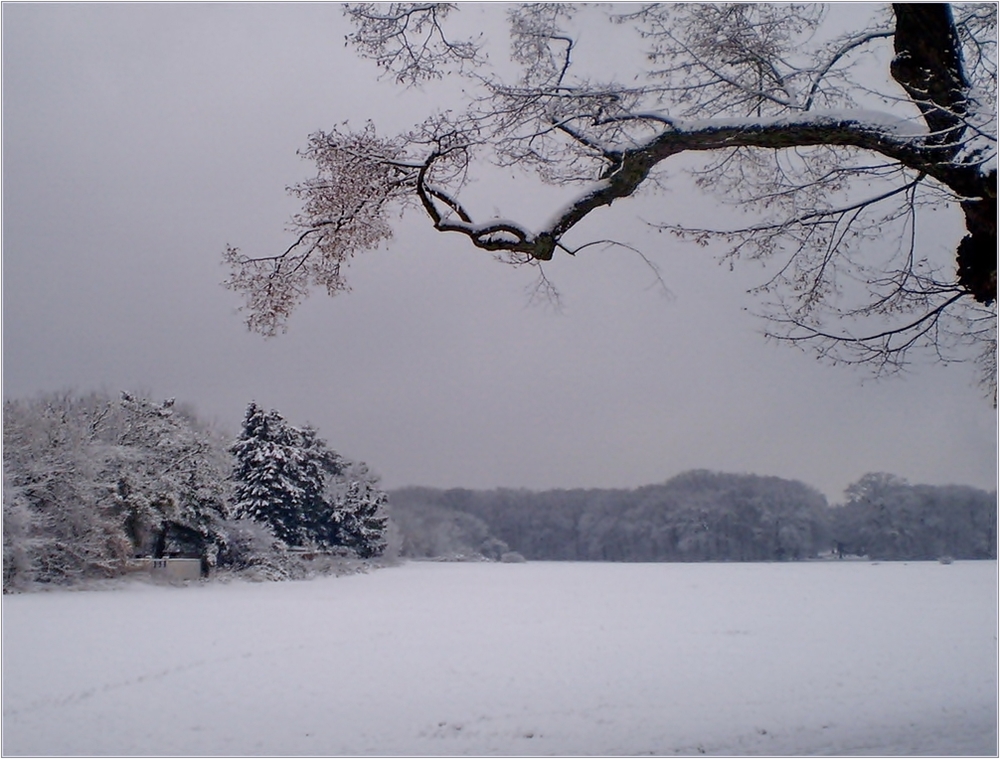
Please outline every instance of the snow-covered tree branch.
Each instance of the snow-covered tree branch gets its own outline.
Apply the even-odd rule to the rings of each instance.
[[[422,215],[439,231],[464,236],[471,245],[520,264],[538,264],[593,242],[579,232],[580,223],[620,200],[670,184],[677,169],[692,171],[702,190],[752,219],[729,228],[687,228],[680,222],[661,220],[662,228],[699,242],[725,241],[731,257],[773,260],[777,272],[759,289],[774,338],[810,345],[832,360],[870,364],[879,372],[904,366],[913,350],[928,349],[941,360],[983,360],[986,381],[991,384],[996,314],[996,8],[992,5],[894,4],[867,20],[855,6],[736,4],[655,4],[624,12],[591,5],[538,4],[508,7],[510,66],[493,65],[486,53],[490,40],[446,31],[461,14],[446,4],[349,5],[356,31],[347,41],[405,85],[449,74],[465,76],[464,107],[431,114],[408,133],[382,137],[371,123],[356,131],[347,125],[313,135],[305,154],[319,169],[315,178],[292,188],[304,206],[293,222],[296,239],[282,255],[253,257],[229,247],[230,287],[246,295],[249,327],[270,335],[284,328],[291,310],[316,285],[333,294],[346,289],[345,267],[351,256],[387,242],[392,237],[391,215],[403,211]],[[573,197],[538,226],[483,213],[465,198],[467,182],[493,165],[572,190]],[[966,228],[946,257],[921,241],[927,213],[947,207],[960,214]],[[586,43],[597,22],[624,39],[614,78],[606,75],[607,61],[588,53]],[[632,77],[620,73],[631,62]]]

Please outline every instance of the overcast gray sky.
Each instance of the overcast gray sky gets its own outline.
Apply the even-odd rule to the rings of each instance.
[[[598,235],[629,240],[658,264],[673,297],[664,297],[644,261],[626,250],[593,250],[552,262],[547,272],[563,292],[563,309],[528,303],[534,273],[501,265],[458,238],[436,234],[417,216],[398,221],[394,241],[352,263],[353,292],[333,299],[317,294],[292,317],[289,333],[270,340],[246,332],[235,295],[222,288],[221,252],[228,242],[260,255],[283,250],[290,238],[284,227],[296,205],[283,188],[308,176],[310,168],[296,153],[313,130],[373,118],[388,134],[423,120],[435,91],[401,92],[343,45],[348,28],[338,5],[312,4],[8,4],[3,5],[3,389],[5,399],[62,389],[144,390],[159,398],[175,396],[235,432],[249,400],[280,411],[294,423],[312,422],[341,453],[367,461],[388,486],[630,487],[659,482],[692,467],[803,479],[837,500],[846,486],[868,471],[888,471],[918,482],[996,486],[996,416],[967,366],[916,365],[907,376],[874,382],[861,370],[823,366],[806,353],[765,343],[747,291],[762,275],[752,264],[730,272],[699,247],[682,245],[643,226],[661,203],[689,204],[693,216],[719,213],[710,198],[692,198],[688,192],[618,203],[599,217]]]

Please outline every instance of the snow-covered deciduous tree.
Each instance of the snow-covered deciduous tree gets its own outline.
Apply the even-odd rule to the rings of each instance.
[[[172,399],[158,403],[122,392],[117,445],[107,467],[115,482],[115,499],[125,516],[126,528],[138,552],[158,557],[166,555],[204,556],[218,541],[218,524],[228,516],[228,477],[229,461],[221,438],[204,429],[191,414],[178,409]]]
[[[691,228],[663,202],[659,229],[699,243],[725,242],[730,257],[770,261],[770,272],[759,288],[772,337],[816,350],[830,361],[868,364],[880,373],[900,368],[921,348],[941,360],[979,360],[989,385],[995,376],[996,273],[996,4],[906,4],[874,5],[652,3],[636,8],[559,4],[506,5],[513,72],[491,62],[489,36],[467,38],[448,30],[458,14],[453,4],[358,4],[345,9],[355,29],[347,41],[404,85],[463,75],[464,105],[434,114],[405,134],[382,136],[370,122],[358,130],[346,124],[313,134],[303,154],[316,164],[317,175],[292,189],[302,202],[292,245],[275,256],[248,255],[229,247],[230,286],[246,295],[249,327],[270,335],[284,328],[291,310],[317,285],[333,294],[348,289],[344,270],[351,257],[390,239],[392,214],[414,210],[433,226],[513,263],[536,265],[599,243],[581,231],[580,223],[620,199],[673,186],[678,172],[691,171],[701,189],[735,209],[733,227]],[[526,183],[531,176],[573,192],[541,227],[484,215],[468,201],[467,185],[492,165]],[[948,209],[966,228],[944,247],[926,236],[938,209]],[[613,67],[589,46],[614,34],[621,42]]]
[[[4,518],[4,590],[37,583],[68,582],[117,575],[133,549],[111,499],[111,483],[103,476],[104,466],[111,453],[108,425],[114,404],[96,394],[79,398],[67,393],[25,401],[5,401],[3,418]]]

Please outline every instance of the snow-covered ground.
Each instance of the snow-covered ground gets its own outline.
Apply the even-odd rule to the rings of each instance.
[[[40,593],[3,598],[3,754],[137,755],[779,754],[997,754],[997,562],[916,563],[817,562],[788,564],[467,564],[413,563],[360,575],[290,583],[219,583],[183,588],[134,584],[109,590]]]

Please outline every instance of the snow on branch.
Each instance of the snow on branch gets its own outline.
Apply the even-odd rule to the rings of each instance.
[[[302,210],[291,221],[296,238],[283,252],[273,256],[254,257],[243,254],[239,248],[228,246],[223,259],[232,271],[225,285],[246,297],[247,324],[253,330],[269,336],[285,329],[288,317],[314,286],[323,287],[330,295],[349,290],[344,270],[354,253],[375,248],[392,237],[392,230],[386,218],[387,213],[412,193],[418,169],[405,161],[400,141],[379,138],[370,123],[362,131],[354,133],[338,129],[313,134],[302,155],[316,164],[318,175],[288,190],[302,201]]]

